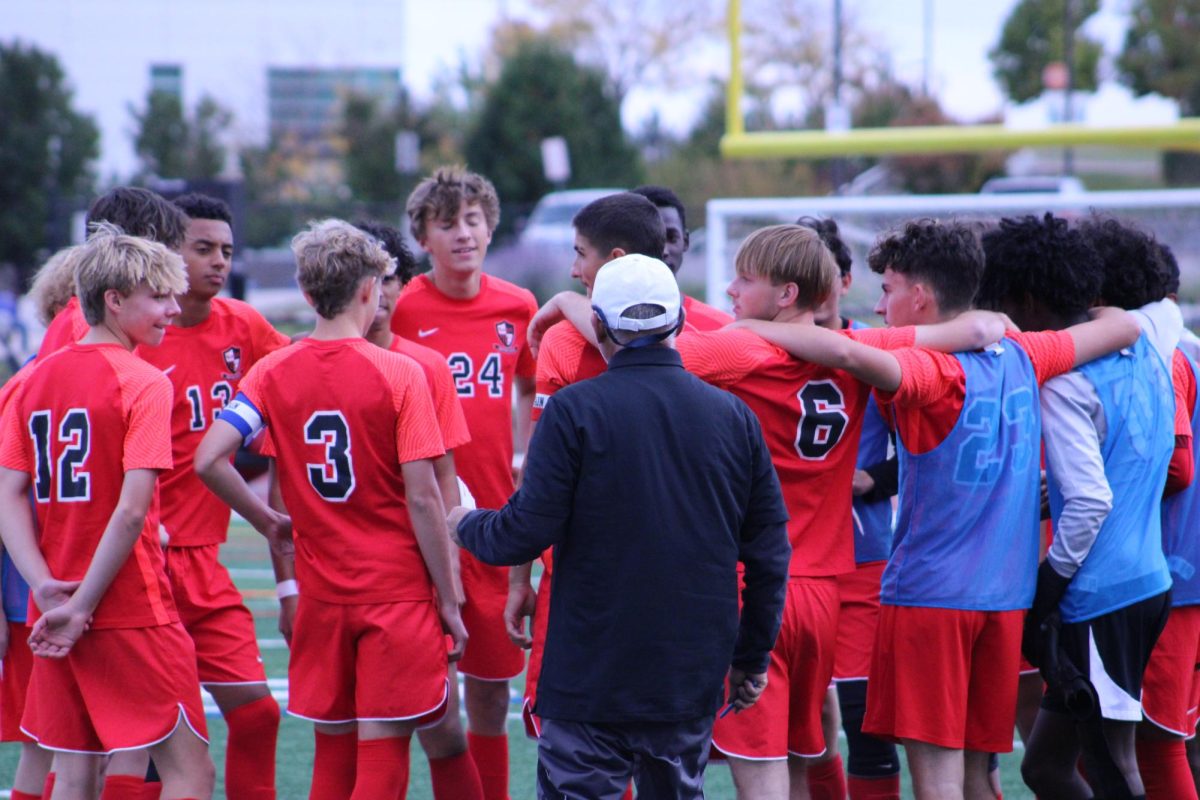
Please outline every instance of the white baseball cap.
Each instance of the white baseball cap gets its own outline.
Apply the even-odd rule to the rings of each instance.
[[[592,306],[610,330],[637,331],[653,330],[675,324],[679,319],[681,303],[680,291],[674,275],[664,262],[659,259],[639,254],[629,254],[613,260],[601,267],[593,284],[591,298]],[[665,312],[648,319],[634,319],[622,316],[631,306],[651,304],[663,307]]]

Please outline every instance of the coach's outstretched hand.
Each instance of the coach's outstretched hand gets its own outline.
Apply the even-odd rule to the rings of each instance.
[[[728,702],[733,708],[735,713],[749,708],[754,705],[761,696],[767,684],[767,673],[751,674],[732,666],[729,673],[729,683]]]
[[[35,656],[47,658],[64,658],[87,629],[91,618],[91,614],[77,609],[69,601],[45,612],[34,625],[28,640],[31,651]]]
[[[449,511],[446,521],[448,532],[451,539],[456,546],[463,547],[458,535],[458,526],[462,519],[468,514],[470,510],[462,506],[456,506]]]

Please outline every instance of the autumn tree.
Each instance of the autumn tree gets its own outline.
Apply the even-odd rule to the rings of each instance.
[[[147,96],[144,108],[140,110],[130,106],[129,111],[135,123],[134,145],[141,164],[140,177],[198,179],[216,179],[224,169],[226,153],[221,138],[232,123],[232,114],[208,95],[201,98],[190,116],[186,115],[181,98],[176,93],[153,89]]]
[[[54,220],[91,193],[93,179],[92,166],[99,153],[99,130],[91,117],[74,109],[72,91],[57,59],[52,54],[18,43],[0,45],[0,263],[16,264],[23,277],[36,263],[40,250],[48,245],[57,246],[66,243],[53,233]]]
[[[1102,52],[1102,44],[1079,31],[1080,25],[1098,10],[1100,0],[1020,0],[1005,21],[999,41],[988,54],[993,66],[993,74],[1008,97],[1015,102],[1025,102],[1041,95],[1044,89],[1043,73],[1050,64],[1066,62],[1066,32],[1072,36],[1072,85],[1075,90],[1091,91],[1097,87],[1097,68]]]

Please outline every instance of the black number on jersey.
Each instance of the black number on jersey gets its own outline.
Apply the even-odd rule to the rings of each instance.
[[[339,411],[317,411],[306,422],[304,429],[305,442],[309,444],[323,444],[325,448],[325,460],[321,463],[306,463],[308,479],[315,491],[324,499],[331,502],[344,502],[350,497],[356,486],[351,455],[350,432],[345,419]]]
[[[849,422],[845,409],[845,399],[841,390],[833,381],[824,380],[810,382],[804,385],[797,394],[800,404],[800,415],[795,445],[797,451],[801,457],[807,460],[823,460],[840,440]]]
[[[489,353],[476,376],[474,370],[474,363],[467,353],[451,353],[447,358],[447,363],[453,378],[457,394],[461,397],[474,397],[476,384],[486,386],[488,397],[498,398],[504,396],[504,377],[500,353]],[[471,379],[475,374],[475,380]]]
[[[55,465],[52,461],[50,436],[53,425],[50,411],[39,411],[32,414],[29,423],[29,430],[34,446],[35,472],[34,487],[35,499],[39,502],[50,502],[54,473],[57,469],[57,499],[62,502],[82,502],[90,499],[90,474],[83,468],[90,454],[90,421],[87,409],[69,409],[60,423],[57,434],[58,442],[66,444]]]
[[[185,388],[185,394],[189,402],[190,408],[189,429],[195,431],[202,430],[207,426],[203,410],[201,389],[197,384]],[[217,418],[220,412],[233,398],[233,390],[230,384],[224,381],[219,381],[210,388],[210,397],[218,403],[213,412],[213,421]]]

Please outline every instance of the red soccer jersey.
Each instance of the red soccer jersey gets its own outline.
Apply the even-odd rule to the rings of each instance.
[[[536,379],[536,393],[531,416],[534,421],[538,421],[548,399],[559,390],[576,382],[594,377],[606,371],[607,365],[601,353],[584,338],[575,327],[568,322],[560,322],[551,327],[544,335],[537,362]]]
[[[433,590],[407,511],[401,463],[442,456],[444,448],[424,375],[414,361],[360,339],[327,341],[308,338],[266,356],[243,379],[238,396],[254,407],[248,412],[241,401],[228,407],[221,418],[255,416],[268,428],[285,505],[291,517],[295,536],[297,580],[304,594],[324,602],[350,604],[428,600]]]
[[[45,333],[37,354],[40,359],[71,343],[76,342],[88,332],[89,328],[81,310],[80,303],[77,297],[72,296],[67,303],[49,324]]]
[[[1169,495],[1181,491],[1191,484],[1194,477],[1194,455],[1192,437],[1191,412],[1195,405],[1196,389],[1195,377],[1186,357],[1181,349],[1177,348],[1173,351],[1172,366],[1172,377],[1175,396],[1175,447],[1168,469],[1168,477],[1165,494]]]
[[[906,448],[913,454],[927,453],[937,447],[951,432],[958,420],[966,393],[966,377],[960,363],[953,355],[917,348],[895,353],[902,366],[902,383],[895,393],[877,392],[877,398],[881,405],[890,403],[896,428]],[[1039,386],[1051,378],[1071,370],[1075,355],[1074,344],[1070,334],[1065,331],[1007,333],[1029,356]]]
[[[801,361],[749,331],[739,329],[681,336],[676,343],[686,368],[709,383],[727,389],[745,401],[758,418],[780,481],[789,515],[788,530],[793,549],[790,571],[791,576],[827,576],[854,572],[851,485],[869,386],[844,372]],[[913,328],[845,330],[840,332],[868,345],[894,348],[910,346],[915,338]]]
[[[165,372],[174,389],[174,404],[171,421],[174,468],[160,478],[161,521],[168,533],[170,546],[198,546],[225,542],[231,509],[203,486],[193,468],[193,455],[211,422],[237,393],[239,380],[251,366],[268,353],[288,344],[289,339],[275,330],[254,308],[238,300],[213,298],[209,317],[198,325],[185,328],[170,326],[158,347],[139,346],[134,353]]]
[[[733,321],[733,317],[727,313],[684,294],[682,303],[686,314],[685,321],[685,326],[700,332],[714,331],[724,327]]]
[[[446,358],[469,428],[471,441],[456,452],[456,468],[481,508],[501,508],[513,491],[512,468],[513,446],[512,389],[514,377],[534,378],[535,363],[526,341],[527,324],[536,311],[536,301],[531,292],[494,277],[483,274],[478,295],[468,301],[449,298],[436,288],[428,275],[418,276],[407,285],[398,300],[391,324],[393,332],[438,351]]]
[[[465,417],[454,386],[454,382],[443,356],[436,351],[399,336],[394,335],[389,349],[413,359],[421,367],[430,391],[444,446],[447,451],[460,447],[470,441],[470,435]]]
[[[0,465],[31,475],[39,528],[39,547],[53,576],[61,580],[82,580],[116,506],[126,471],[137,469],[165,470],[171,467],[170,423],[171,389],[169,381],[157,370],[117,344],[69,345],[40,361],[17,391],[5,412]],[[162,551],[158,541],[158,508],[152,505],[134,547],[96,608],[92,628],[149,627],[178,620],[164,572]],[[39,615],[31,603],[30,625]]]

